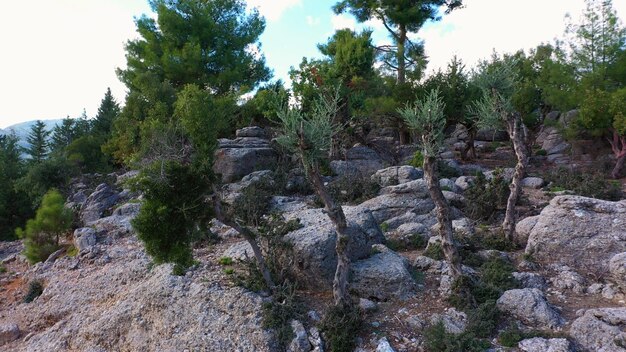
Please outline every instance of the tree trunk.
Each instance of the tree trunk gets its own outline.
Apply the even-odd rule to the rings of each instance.
[[[406,74],[405,49],[405,45],[407,37],[407,31],[405,25],[399,25],[399,34],[397,38],[397,62],[398,66],[397,71],[397,84],[404,84],[406,81]]]
[[[516,219],[516,209],[515,207],[521,193],[521,181],[524,176],[526,167],[528,163],[528,157],[525,133],[525,129],[518,113],[511,113],[507,118],[507,128],[509,136],[513,143],[514,150],[517,160],[514,174],[510,186],[510,194],[508,198],[505,217],[502,227],[506,238],[512,241],[515,233]]]
[[[624,165],[626,158],[626,153],[623,153],[625,154],[618,158],[615,166],[611,174],[612,178],[617,179],[618,179],[624,166]]]
[[[323,183],[318,168],[307,166],[307,173],[312,184],[317,194],[321,199],[325,206],[325,211],[329,218],[334,223],[337,236],[336,244],[337,264],[333,284],[333,294],[335,305],[343,307],[351,306],[351,302],[348,290],[348,277],[350,265],[350,259],[348,255],[348,245],[350,238],[345,215],[341,207],[334,200],[330,195]]]
[[[461,259],[454,243],[452,223],[450,216],[450,209],[442,192],[437,178],[435,172],[436,158],[431,156],[425,156],[423,165],[424,171],[424,178],[427,184],[429,193],[435,205],[436,209],[442,248],[446,259],[451,269],[451,274],[455,280],[462,276]]]
[[[213,204],[217,219],[224,224],[231,227],[241,234],[250,245],[264,280],[270,291],[273,292],[276,286],[267,267],[263,254],[256,240],[256,236],[250,229],[245,226],[240,225],[236,222],[229,219],[224,215],[221,209],[221,201],[218,196],[218,193],[214,191]]]
[[[626,157],[626,136],[619,136],[617,131],[613,130],[613,138],[609,140],[612,150],[617,160],[616,164],[614,168],[611,173],[612,178],[618,179],[624,166],[625,161]]]
[[[468,139],[465,146],[462,150],[461,155],[463,160],[472,160],[476,158],[475,144],[475,140],[476,130],[473,128],[469,128],[471,129],[467,129]]]

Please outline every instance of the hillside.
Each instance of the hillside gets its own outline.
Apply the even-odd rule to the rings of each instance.
[[[2,130],[0,130],[0,133],[4,134],[15,133],[19,140],[20,146],[24,147],[28,146],[26,139],[30,132],[31,128],[38,120],[28,121],[19,123],[9,126]],[[62,119],[49,119],[45,120],[41,120],[45,123],[47,131],[52,131],[56,125],[62,122]]]

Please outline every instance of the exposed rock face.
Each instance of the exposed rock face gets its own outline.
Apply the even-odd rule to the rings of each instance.
[[[223,253],[223,257],[233,258],[231,259],[238,261],[254,260],[254,253],[250,244],[246,241],[241,241],[232,245]]]
[[[290,322],[294,337],[291,342],[287,348],[287,352],[307,352],[311,351],[311,345],[308,338],[307,332],[303,325],[300,321],[294,320]]]
[[[4,345],[15,340],[19,338],[20,334],[20,331],[18,325],[9,323],[10,324],[0,324],[0,346]]]
[[[512,274],[515,279],[519,282],[523,288],[535,288],[543,291],[546,287],[546,280],[540,275],[536,273],[524,272],[513,272]]]
[[[541,178],[537,177],[527,177],[523,179],[522,179],[521,183],[522,187],[537,189],[541,188],[543,186],[544,182],[545,181]]]
[[[381,223],[398,216],[411,212],[416,215],[420,215],[427,214],[434,209],[434,204],[429,196],[425,180],[420,179],[395,186],[391,186],[383,188],[378,197],[363,202],[360,206],[370,209],[377,222]]]
[[[445,328],[446,332],[454,334],[460,334],[464,332],[468,323],[467,319],[467,315],[463,312],[458,311],[454,308],[449,308],[442,314],[436,314],[430,317],[430,324],[437,324],[441,322]]]
[[[141,207],[141,203],[134,202],[130,203],[127,203],[120,206],[114,210],[111,216],[105,217],[91,223],[98,236],[104,236],[110,238],[119,238],[130,234],[134,232],[131,222],[137,215],[139,212]]]
[[[530,326],[542,329],[555,328],[560,326],[563,322],[560,316],[553,307],[549,304],[540,290],[527,288],[523,289],[515,289],[507,291],[497,300],[497,307],[502,311],[511,315],[520,320],[524,323]]]
[[[374,249],[380,251],[369,258],[352,263],[352,281],[349,288],[354,291],[360,296],[371,298],[381,301],[393,299],[406,299],[414,295],[416,286],[414,279],[408,270],[409,264],[407,259],[401,256],[382,245],[375,245]]]
[[[150,261],[139,242],[132,238],[123,238],[108,246],[101,247],[101,252],[92,259],[88,256],[58,258],[47,270],[36,266],[25,275],[45,281],[45,289],[34,305],[16,303],[3,312],[0,325],[11,323],[20,325],[23,335],[31,335],[30,339],[13,341],[2,348],[8,351],[183,351],[275,351],[272,335],[261,327],[262,298],[239,288],[221,284],[223,274],[211,264],[201,264],[201,269],[191,271],[183,277],[171,275],[172,265],[161,265],[150,269]],[[106,265],[98,263],[106,257]]]
[[[556,276],[555,276],[549,280],[552,285],[560,290],[571,290],[577,293],[581,294],[586,291],[586,282],[584,278],[580,275],[567,266],[561,265],[554,265],[550,268],[556,272]]]
[[[475,139],[477,141],[505,141],[509,140],[509,137],[507,131],[488,129],[482,129],[477,132]]]
[[[537,143],[540,144],[542,149],[545,150],[549,161],[559,164],[564,164],[568,163],[570,159],[568,155],[571,145],[567,143],[555,127],[546,127],[537,135]]]
[[[609,269],[613,280],[620,288],[626,294],[626,252],[625,252],[614,255],[609,262]]]
[[[101,218],[105,213],[108,210],[118,202],[119,198],[119,193],[115,191],[112,187],[105,183],[98,186],[95,190],[86,200],[81,209],[80,218],[83,224],[87,225]]]
[[[372,181],[376,182],[382,187],[392,186],[412,181],[419,179],[423,177],[423,170],[420,168],[416,168],[412,166],[404,165],[402,166],[394,166],[376,171],[371,177]]]
[[[225,196],[222,200],[226,203],[230,205],[234,205],[237,200],[241,197],[243,192],[248,188],[253,187],[262,183],[266,183],[270,185],[274,183],[272,176],[272,172],[269,170],[264,170],[260,171],[256,171],[249,174],[242,178],[239,182],[233,183],[228,184],[223,186],[222,192]]]
[[[537,218],[536,222],[530,231],[526,251],[540,262],[551,263],[556,260],[561,264],[569,266],[571,269],[584,276],[588,274],[590,269],[601,272],[608,272],[609,261],[613,255],[626,251],[626,201],[614,202],[600,200],[578,196],[556,196]],[[525,219],[522,231],[528,231],[534,221]]]
[[[626,346],[626,332],[623,327],[626,326],[626,308],[603,308],[599,309],[592,309],[585,311],[583,315],[572,323],[570,330],[570,336],[582,347],[588,351],[602,351],[611,352],[624,351],[624,346]]]
[[[96,244],[96,231],[92,228],[86,227],[88,228],[80,228],[75,230],[73,235],[74,237],[74,244],[78,251],[83,251],[88,249]]]
[[[395,352],[395,351],[391,346],[389,342],[386,337],[384,337],[379,340],[376,350],[376,352]]]
[[[330,166],[333,172],[339,176],[346,175],[359,175],[363,177],[369,177],[376,172],[385,166],[383,159],[372,149],[365,146],[355,146],[347,151],[346,154],[345,160],[335,160],[331,161]]]
[[[522,351],[527,352],[568,352],[572,351],[571,347],[571,343],[566,339],[562,338],[555,338],[549,339],[537,337],[523,340],[519,342],[518,346]]]
[[[322,209],[308,209],[310,210],[297,211],[285,214],[286,220],[299,219],[302,227],[286,235],[284,239],[292,245],[291,251],[296,262],[291,269],[305,285],[318,289],[326,289],[331,288],[337,262],[335,246],[336,242],[336,234],[334,225]],[[348,230],[350,234],[350,240],[348,252],[351,256],[350,260],[354,261],[368,257],[371,252],[371,246],[384,242],[384,237],[378,226],[378,223],[367,208],[359,206],[354,207],[344,206],[343,209],[348,222]]]
[[[237,138],[233,140],[225,139],[218,139],[219,146],[215,154],[215,160],[213,168],[214,172],[222,175],[222,182],[229,183],[238,180],[256,170],[262,170],[271,169],[276,166],[277,158],[277,153],[273,150],[262,129],[253,127],[242,129],[237,131]]]

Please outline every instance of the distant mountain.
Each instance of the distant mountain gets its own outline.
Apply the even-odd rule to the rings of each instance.
[[[4,130],[0,130],[0,134],[4,134],[15,133],[19,140],[19,145],[25,148],[28,146],[26,139],[31,130],[31,127],[38,121],[36,120],[29,121],[15,124],[5,128]],[[50,131],[58,124],[62,122],[62,119],[51,119],[47,120],[42,120],[46,125],[46,129]]]

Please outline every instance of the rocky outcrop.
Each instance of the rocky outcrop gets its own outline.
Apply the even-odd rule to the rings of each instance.
[[[91,227],[95,230],[98,236],[106,237],[111,239],[118,238],[131,234],[134,232],[131,221],[137,216],[141,208],[141,203],[135,201],[121,205],[114,210],[111,216],[105,217],[91,223]]]
[[[228,183],[238,180],[256,170],[263,170],[275,168],[277,161],[277,154],[272,148],[262,129],[257,127],[250,127],[237,130],[235,140],[223,139],[218,139],[218,148],[215,153],[215,159],[213,167],[214,172],[221,175],[223,182]]]
[[[109,185],[105,183],[98,186],[95,190],[86,200],[81,208],[80,215],[80,219],[84,225],[88,225],[104,216],[106,212],[116,205],[120,198],[119,193]]]
[[[82,251],[87,250],[96,244],[96,232],[93,228],[87,227],[85,228],[80,228],[75,230],[73,235],[74,239],[74,244],[76,248],[79,252]]]
[[[521,351],[528,352],[568,352],[572,351],[571,344],[567,339],[563,338],[555,338],[549,339],[538,337],[526,339],[519,342],[518,346]]]
[[[530,326],[541,329],[547,329],[556,328],[562,325],[562,319],[555,309],[547,302],[544,295],[540,290],[532,288],[526,288],[524,289],[515,289],[504,292],[502,296],[497,301],[497,305],[498,309],[512,316]]]
[[[537,189],[541,188],[544,184],[544,180],[542,178],[538,177],[527,177],[523,179],[522,179],[521,183],[522,187],[528,188]]]
[[[572,324],[570,330],[570,335],[585,351],[602,351],[611,352],[624,351],[624,346],[626,346],[626,332],[623,327],[626,326],[626,308],[601,308],[587,310],[577,319]]]
[[[4,345],[10,342],[14,341],[19,338],[20,334],[20,332],[19,328],[17,324],[7,323],[9,324],[0,324],[0,346]]]
[[[620,288],[626,294],[626,252],[625,252],[614,255],[609,262],[609,270],[611,274],[611,278]]]
[[[249,174],[244,177],[238,182],[227,184],[222,187],[222,194],[226,195],[221,199],[227,204],[234,205],[241,196],[242,196],[246,189],[257,186],[261,184],[265,184],[269,186],[274,184],[272,171],[268,170],[263,170],[259,171],[256,171]]]
[[[335,246],[336,242],[336,234],[334,225],[322,209],[309,209],[285,214],[286,220],[299,219],[302,227],[287,234],[283,239],[291,245],[289,251],[295,262],[289,269],[307,286],[318,289],[327,289],[331,287],[337,263]],[[344,206],[343,209],[348,222],[348,229],[350,236],[350,241],[348,245],[351,262],[366,258],[371,254],[371,245],[383,243],[384,237],[376,220],[367,208],[359,206],[354,207]]]
[[[423,177],[423,170],[420,168],[416,168],[412,166],[404,165],[402,166],[394,166],[376,171],[371,177],[371,180],[375,182],[382,187],[392,186],[412,181],[419,179]]]
[[[526,253],[532,255],[535,260],[544,263],[552,263],[556,261],[560,264],[566,265],[579,274],[591,276],[590,270],[596,272],[608,272],[610,259],[616,254],[626,251],[626,201],[613,202],[577,196],[556,196],[542,211],[536,218],[523,220],[517,228],[527,233],[530,228]]]
[[[558,164],[566,164],[570,161],[569,152],[571,148],[571,145],[565,141],[558,129],[554,127],[545,127],[538,135],[536,141],[546,153],[548,161]]]
[[[379,252],[366,259],[361,260],[353,263],[351,267],[352,271],[350,289],[360,296],[381,301],[385,301],[393,299],[406,299],[412,297],[415,293],[416,284],[409,270],[409,264],[407,259],[401,256],[382,245],[374,245],[373,250]]]
[[[416,215],[420,215],[427,214],[434,209],[434,204],[429,196],[425,180],[420,179],[395,186],[384,187],[380,192],[380,195],[372,199],[363,202],[360,206],[364,207],[369,209],[378,223],[382,223],[393,218],[410,212]]]
[[[331,161],[330,166],[334,173],[340,176],[358,175],[364,177],[369,177],[376,172],[385,166],[383,159],[372,149],[365,146],[355,146],[347,151],[344,160],[335,160]]]

